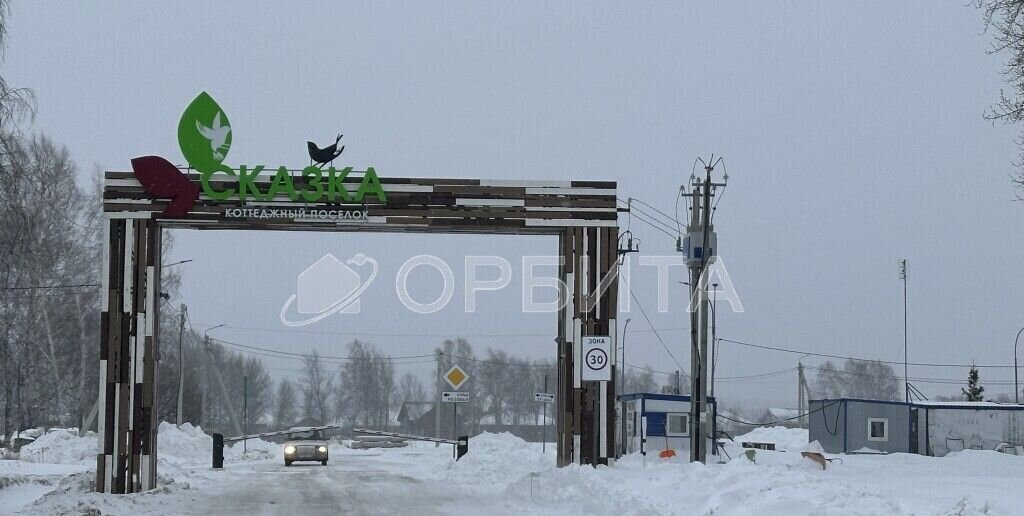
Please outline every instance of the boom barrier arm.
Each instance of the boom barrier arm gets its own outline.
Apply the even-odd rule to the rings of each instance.
[[[468,436],[460,436],[458,440],[454,440],[422,436],[418,436],[393,432],[376,430],[362,429],[353,429],[353,433],[359,433],[363,434],[402,438],[404,439],[451,444],[456,446],[456,461],[468,452]]]

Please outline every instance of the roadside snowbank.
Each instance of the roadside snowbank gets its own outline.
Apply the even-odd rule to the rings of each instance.
[[[19,458],[24,461],[40,463],[69,464],[95,464],[96,459],[97,441],[96,433],[88,432],[85,436],[79,437],[76,429],[55,428],[41,435],[32,442],[22,447],[19,454]]]
[[[469,451],[460,461],[448,463],[444,475],[449,481],[480,487],[500,489],[530,474],[551,469],[554,465],[552,456],[543,454],[524,440],[504,431],[503,433],[483,433],[470,439]]]
[[[181,495],[187,495],[191,485],[187,482],[178,482],[172,476],[158,475],[158,488],[146,492],[123,495],[111,495],[94,492],[94,472],[88,471],[64,477],[53,489],[40,497],[24,510],[24,514],[53,515],[85,515],[90,516],[144,514],[171,514],[175,511],[167,506],[170,498],[176,496],[178,502],[182,501]]]
[[[734,437],[737,443],[743,441],[776,443],[776,450],[789,452],[804,451],[808,446],[809,433],[807,429],[793,428],[788,428],[780,426],[772,427],[758,427],[745,434]]]
[[[75,429],[52,429],[21,449],[20,459],[24,461],[43,463],[95,465],[97,449],[97,435],[91,432],[80,438]],[[162,421],[158,429],[158,456],[161,463],[177,465],[190,465],[209,464],[211,460],[213,441],[211,436],[206,434],[198,427],[185,423],[180,428],[173,424]],[[243,454],[243,443],[236,443],[225,447],[225,461],[236,462],[266,460],[277,458],[280,454],[280,446],[260,439],[249,439],[244,447],[249,451]]]

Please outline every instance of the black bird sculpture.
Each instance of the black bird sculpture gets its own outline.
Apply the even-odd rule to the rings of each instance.
[[[330,163],[333,165],[333,160],[337,158],[344,150],[344,146],[338,147],[338,144],[343,135],[339,134],[334,143],[323,149],[317,147],[315,143],[311,141],[307,141],[307,148],[311,160],[311,164],[315,163],[320,166]]]

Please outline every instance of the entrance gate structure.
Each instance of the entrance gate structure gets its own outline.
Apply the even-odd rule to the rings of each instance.
[[[157,475],[157,362],[161,356],[158,336],[162,230],[166,228],[402,232],[557,235],[559,239],[560,306],[557,343],[558,363],[556,424],[557,464],[606,464],[615,457],[614,432],[615,353],[610,353],[611,382],[581,381],[581,344],[583,336],[610,336],[615,350],[618,285],[616,182],[607,181],[494,181],[471,179],[379,178],[388,201],[369,196],[357,208],[365,211],[365,219],[345,222],[306,218],[301,210],[351,209],[352,205],[295,201],[284,193],[261,201],[215,200],[203,194],[183,216],[163,216],[170,201],[153,197],[132,172],[106,172],[104,190],[105,234],[102,305],[96,490],[109,493],[129,493],[155,488]],[[218,191],[239,186],[237,177],[210,182]],[[271,176],[259,176],[252,182],[262,191],[271,191]],[[249,208],[275,209],[276,217],[257,217]],[[343,182],[354,189],[360,184],[357,171]],[[195,186],[201,181],[198,173],[181,172]],[[305,181],[300,171],[293,171],[292,180],[297,188]]]

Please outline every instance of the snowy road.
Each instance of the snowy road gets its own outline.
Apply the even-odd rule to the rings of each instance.
[[[553,448],[545,451],[510,435],[485,434],[471,438],[470,453],[454,463],[450,448],[414,443],[405,449],[355,450],[332,443],[330,465],[310,464],[282,465],[280,444],[250,441],[247,454],[237,445],[227,450],[224,470],[210,469],[211,439],[202,432],[169,428],[163,429],[159,488],[126,496],[94,493],[91,465],[95,439],[59,438],[45,448],[46,457],[72,462],[67,465],[0,459],[0,513],[48,516],[91,515],[237,514],[260,515],[352,514],[357,515],[441,515],[462,514],[564,516],[678,515],[753,516],[1019,516],[1024,505],[1024,458],[988,451],[967,451],[940,458],[907,454],[839,456],[826,470],[799,455],[807,431],[778,428],[755,431],[758,442],[774,442],[786,451],[759,451],[752,463],[732,448],[727,464],[697,464],[630,455],[610,467],[554,467]]]
[[[240,513],[253,515],[344,514],[403,514],[413,512],[420,514],[442,514],[444,507],[461,503],[456,493],[445,489],[442,483],[418,480],[405,475],[376,456],[351,455],[339,458],[324,466],[314,463],[300,463],[286,468],[282,463],[272,462],[228,466],[233,471],[223,472],[222,479],[203,484],[202,492],[186,505],[177,507],[180,514],[197,515]]]

